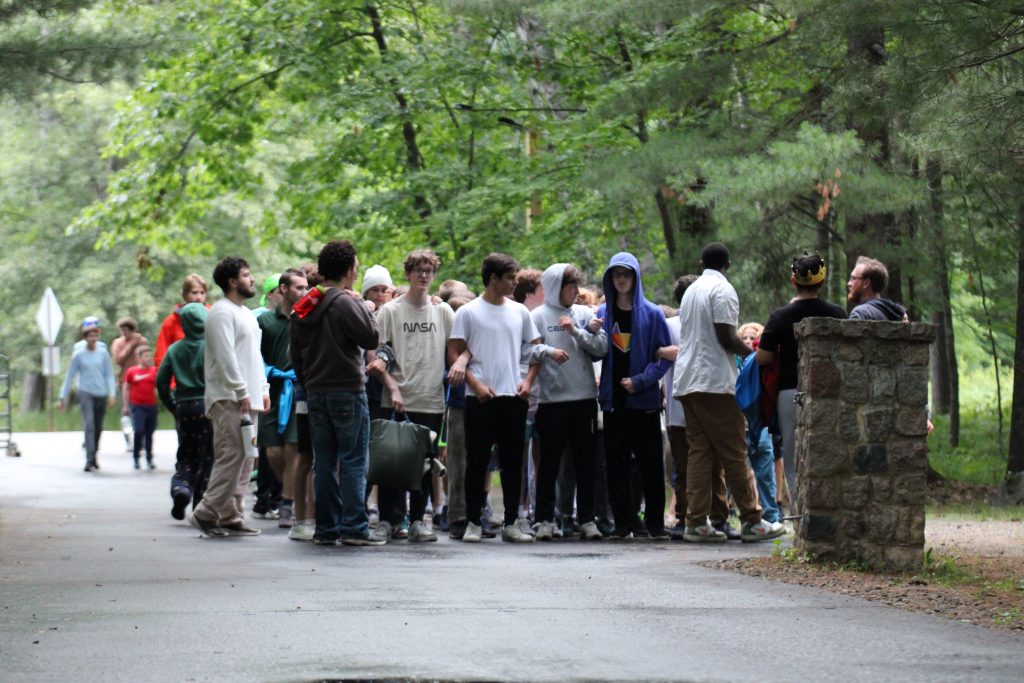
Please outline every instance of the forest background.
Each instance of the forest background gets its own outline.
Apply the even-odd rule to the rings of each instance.
[[[39,371],[41,341],[33,320],[43,289],[53,287],[64,309],[64,363],[81,317],[100,314],[110,341],[116,318],[132,314],[150,339],[179,297],[180,278],[192,270],[208,276],[219,256],[246,256],[259,277],[314,259],[324,240],[346,237],[356,244],[364,267],[378,262],[398,275],[405,252],[430,245],[444,261],[440,275],[478,285],[481,257],[499,249],[540,270],[556,260],[576,263],[597,283],[610,254],[629,249],[641,260],[647,297],[668,304],[674,278],[695,270],[701,245],[716,239],[730,246],[742,320],[764,320],[791,296],[788,265],[805,250],[822,253],[831,269],[824,297],[844,302],[846,276],[861,253],[883,260],[893,273],[889,296],[908,305],[912,318],[938,325],[932,361],[932,465],[939,471],[989,484],[1024,469],[1024,107],[1024,9],[1009,0],[774,1],[696,0],[426,0],[359,2],[312,0],[0,0],[0,273],[9,293],[0,300],[0,352],[10,356],[15,376]]]

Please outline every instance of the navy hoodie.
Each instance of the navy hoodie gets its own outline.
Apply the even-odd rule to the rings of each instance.
[[[658,348],[671,345],[671,337],[662,309],[644,298],[639,261],[629,252],[619,252],[612,257],[604,273],[602,282],[607,302],[598,308],[596,315],[604,320],[604,329],[611,340],[613,321],[609,308],[613,306],[616,293],[612,280],[611,271],[613,267],[625,267],[633,270],[636,275],[633,301],[629,375],[637,391],[627,397],[626,408],[630,410],[644,411],[661,410],[662,402],[659,381],[672,365],[668,360],[654,361],[654,355]],[[599,393],[599,401],[603,411],[613,411],[613,351],[609,342],[609,351],[603,359]]]

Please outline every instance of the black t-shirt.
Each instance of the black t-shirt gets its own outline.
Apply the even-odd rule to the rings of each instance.
[[[631,341],[632,310],[623,310],[613,304],[612,334],[609,342],[612,349],[613,383],[613,405],[616,410],[624,409],[628,393],[621,387],[621,380],[629,376]]]
[[[776,309],[770,316],[761,337],[760,348],[780,354],[780,390],[795,389],[797,384],[798,346],[794,336],[793,326],[804,319],[811,317],[829,317],[843,319],[847,318],[846,311],[841,307],[818,298],[802,299]]]

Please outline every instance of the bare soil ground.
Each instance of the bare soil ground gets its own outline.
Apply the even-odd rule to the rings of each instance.
[[[914,574],[878,573],[850,567],[818,564],[784,553],[778,556],[724,561],[713,563],[718,567],[782,582],[815,587],[860,597],[911,611],[923,612],[979,625],[1024,633],[1024,521],[961,520],[933,517],[926,522],[926,567]],[[987,499],[987,488],[945,483],[931,488],[930,503],[938,506]]]

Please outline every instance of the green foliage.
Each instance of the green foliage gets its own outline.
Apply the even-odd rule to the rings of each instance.
[[[928,439],[929,453],[928,459],[933,468],[945,477],[955,481],[964,481],[993,487],[1001,482],[1006,470],[1006,458],[1004,448],[997,440],[997,420],[993,400],[980,404],[966,404],[961,407],[961,443],[958,449],[950,449],[948,440],[949,422],[947,416],[932,415],[935,429]],[[1009,409],[1004,403],[1004,423],[1008,425]]]

